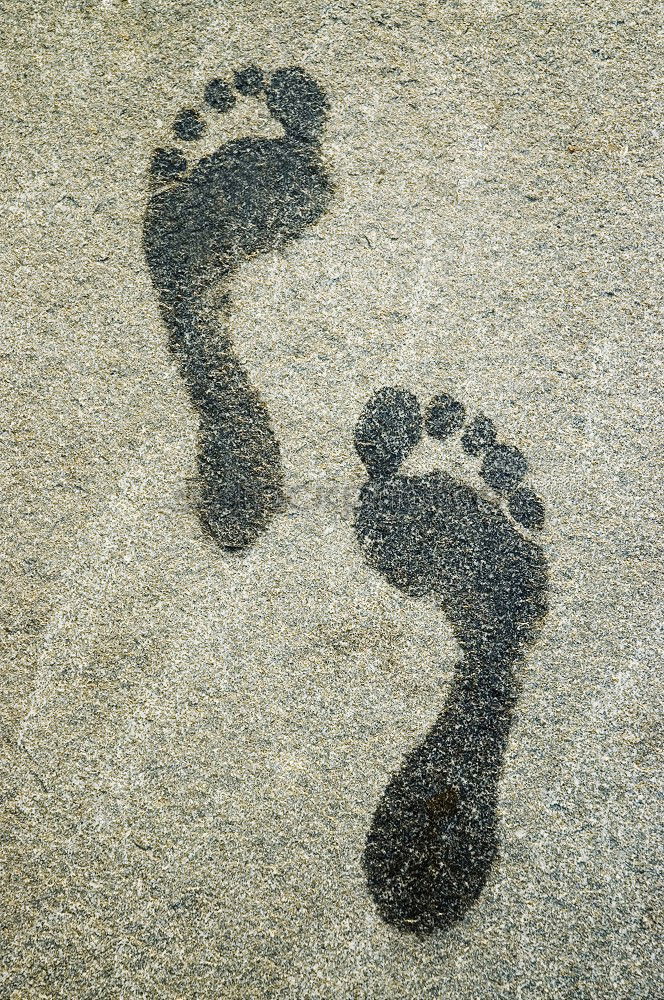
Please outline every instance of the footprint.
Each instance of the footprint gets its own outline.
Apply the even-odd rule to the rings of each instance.
[[[363,860],[368,886],[382,919],[402,929],[425,934],[457,922],[480,895],[497,852],[497,788],[518,688],[515,667],[546,612],[547,570],[543,553],[523,529],[539,530],[545,520],[542,504],[532,491],[520,485],[528,468],[519,450],[497,442],[494,424],[484,416],[467,423],[463,406],[447,395],[433,398],[423,417],[416,397],[401,388],[383,388],[366,405],[355,432],[355,445],[370,477],[361,492],[356,521],[357,536],[368,563],[396,587],[412,596],[433,595],[440,603],[462,651],[446,705],[422,744],[406,758],[401,769],[389,782],[372,820]],[[463,450],[481,460],[481,475],[496,494],[492,502],[441,470],[418,476],[399,475],[399,468],[424,432],[443,440],[460,431]]]
[[[152,190],[145,213],[143,245],[154,286],[159,296],[161,311],[190,396],[201,418],[198,463],[201,488],[200,515],[219,546],[240,550],[253,543],[284,504],[283,479],[279,448],[266,408],[235,354],[222,318],[228,307],[228,280],[241,262],[292,241],[323,215],[331,196],[331,185],[320,160],[320,145],[328,104],[320,86],[298,67],[279,69],[267,80],[259,68],[251,66],[235,74],[233,87],[221,79],[212,80],[204,90],[204,102],[213,113],[225,114],[240,96],[262,99],[285,133],[281,138],[246,137],[231,141],[194,162],[178,147],[156,149],[151,164]],[[208,125],[199,110],[184,109],[171,126],[180,143],[193,143],[205,133]]]

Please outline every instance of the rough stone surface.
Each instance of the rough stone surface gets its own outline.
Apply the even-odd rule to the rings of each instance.
[[[14,1000],[154,997],[492,1000],[496,997],[650,1000],[662,992],[656,747],[661,698],[656,580],[661,569],[657,500],[659,247],[657,14],[646,3],[323,2],[38,1],[3,7],[2,236],[3,296],[3,667],[1,679],[0,995]],[[436,602],[400,593],[364,562],[352,527],[364,472],[353,445],[354,426],[369,396],[381,386],[401,386],[424,402],[445,393],[495,422],[499,440],[519,449],[528,463],[527,485],[545,500],[546,525],[537,537],[549,564],[549,612],[521,667],[522,688],[500,787],[500,855],[478,904],[451,931],[421,939],[384,925],[367,895],[360,862],[369,824],[383,789],[442,706],[459,650]],[[184,108],[205,114],[204,87],[249,66],[303,66],[324,88],[331,106],[322,155],[335,187],[329,210],[300,240],[241,265],[231,288],[231,332],[241,358],[269,408],[281,447],[287,506],[247,554],[222,553],[202,530],[196,511],[196,417],[168,344],[140,244],[154,148],[173,146],[172,124]],[[186,142],[186,156],[246,134],[280,135],[273,121],[242,99],[223,116],[211,109],[201,143]],[[413,474],[439,468],[482,492],[480,465],[455,439],[421,443],[406,463]]]

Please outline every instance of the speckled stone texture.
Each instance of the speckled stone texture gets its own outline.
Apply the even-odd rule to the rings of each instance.
[[[2,604],[0,996],[10,998],[290,998],[333,1000],[653,999],[664,991],[659,927],[657,718],[661,707],[656,582],[661,568],[657,496],[661,240],[655,93],[661,82],[660,15],[644,2],[232,2],[37,0],[2,7],[2,265],[7,275],[3,307]],[[369,396],[381,386],[403,386],[424,402],[444,393],[493,420],[503,441],[522,450],[548,519],[539,539],[549,565],[549,615],[521,667],[522,688],[500,787],[501,854],[478,904],[448,933],[419,938],[384,925],[367,894],[361,864],[367,829],[386,784],[442,708],[459,650],[436,602],[401,594],[363,560],[352,528],[364,471],[353,446],[353,428]],[[269,410],[281,448],[287,506],[248,553],[234,556],[216,548],[197,520],[196,416],[171,353],[140,245],[151,156],[183,109],[200,108],[206,85],[254,62],[265,69],[301,65],[322,85],[332,106],[321,156],[335,186],[329,210],[300,240],[241,265],[231,287],[231,334]],[[457,442],[427,440],[407,461],[412,474],[438,468],[481,491],[478,463]],[[241,134],[274,134],[274,122],[238,102],[200,142],[206,152]]]

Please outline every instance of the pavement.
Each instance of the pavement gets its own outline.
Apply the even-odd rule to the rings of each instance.
[[[146,2],[60,3],[38,0],[0,12],[4,90],[1,260],[7,276],[0,379],[7,406],[2,448],[4,668],[0,682],[1,765],[0,996],[13,1000],[160,997],[408,1000],[509,998],[651,1000],[662,992],[658,718],[661,714],[658,491],[660,247],[656,11],[647,4],[487,2]],[[549,566],[549,612],[521,667],[521,691],[500,786],[500,854],[479,902],[448,932],[417,937],[384,924],[367,893],[361,863],[367,830],[382,790],[442,708],[459,650],[437,603],[398,592],[363,560],[352,526],[365,472],[353,446],[353,429],[369,396],[382,386],[402,386],[422,399],[449,392],[472,414],[485,413],[528,460],[530,485],[544,500],[547,521],[539,539]],[[181,110],[199,104],[206,82],[248,65],[304,67],[326,91],[331,107],[321,154],[335,190],[328,211],[299,240],[242,264],[232,284],[231,332],[239,354],[269,409],[282,452],[287,505],[247,553],[224,553],[203,530],[196,512],[196,418],[169,347],[141,246],[150,157]],[[407,460],[412,473],[441,468],[480,491],[478,467],[457,445],[429,440]],[[240,106],[219,125],[213,143],[275,126]]]

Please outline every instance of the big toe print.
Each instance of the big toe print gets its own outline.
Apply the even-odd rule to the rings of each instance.
[[[368,886],[383,919],[405,930],[427,933],[457,921],[479,897],[497,852],[496,804],[498,783],[517,691],[515,667],[546,611],[547,571],[542,551],[524,529],[539,530],[545,518],[541,501],[523,483],[528,464],[516,448],[497,442],[494,424],[484,416],[467,422],[463,405],[446,395],[434,398],[422,416],[417,398],[401,388],[380,390],[367,404],[356,428],[356,448],[370,476],[361,493],[356,522],[357,535],[367,561],[393,585],[413,596],[434,595],[448,619],[463,653],[445,707],[421,745],[409,755],[382,795],[367,838],[364,860]],[[493,501],[439,470],[422,476],[399,475],[399,467],[425,432],[441,440],[461,431],[461,444],[468,455],[481,460],[481,475],[496,495]]]

